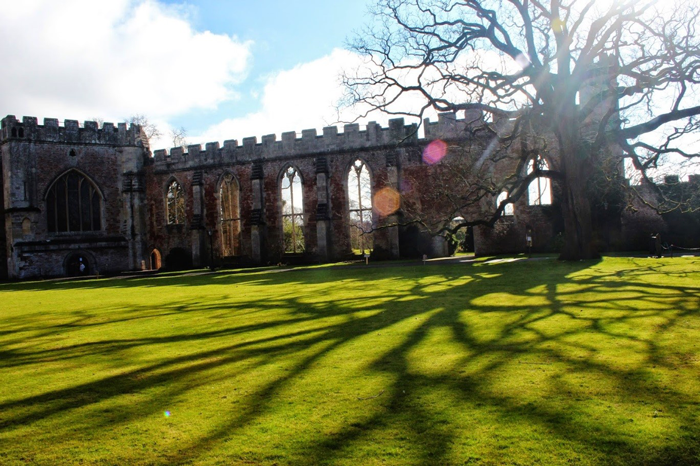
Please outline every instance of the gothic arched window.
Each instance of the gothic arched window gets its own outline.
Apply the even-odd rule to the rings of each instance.
[[[46,197],[47,226],[49,232],[75,232],[98,231],[102,229],[101,215],[102,211],[102,197],[94,183],[83,174],[75,170],[70,170],[55,181],[48,191]]]
[[[353,252],[363,254],[373,249],[373,242],[372,231],[373,227],[372,218],[372,189],[370,173],[366,165],[362,160],[358,159],[350,167],[348,173],[348,201],[349,209],[350,241]]]
[[[503,215],[506,216],[513,216],[514,214],[514,207],[512,203],[509,203],[504,206]],[[500,206],[500,204],[508,198],[508,192],[506,191],[502,191],[497,198],[496,203],[496,207]]]
[[[282,202],[282,222],[285,253],[301,253],[305,252],[303,198],[302,181],[299,173],[295,168],[289,167],[283,172],[280,186]]]
[[[551,183],[549,178],[545,177],[536,177],[530,184],[528,188],[528,199],[529,205],[550,205],[552,202]],[[544,171],[549,170],[548,163],[540,155],[528,162],[527,174],[533,173],[535,169]]]
[[[166,202],[167,224],[173,225],[176,224],[183,224],[185,220],[185,204],[184,193],[180,183],[173,179],[168,186],[166,194]]]
[[[219,190],[220,208],[220,225],[221,237],[222,257],[228,257],[240,255],[240,226],[239,187],[238,183],[232,174],[228,173],[222,179]]]

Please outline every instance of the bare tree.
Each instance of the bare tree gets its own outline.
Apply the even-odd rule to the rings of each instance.
[[[186,149],[188,143],[186,137],[187,133],[185,127],[180,127],[179,129],[175,129],[171,130],[170,134],[172,139],[172,147],[181,147],[184,149]]]
[[[129,118],[129,123],[139,125],[143,129],[145,134],[149,141],[156,139],[162,136],[162,134],[158,127],[154,123],[150,122],[146,116],[142,114],[135,114]]]
[[[697,37],[698,4],[682,1],[673,9],[667,0],[378,0],[373,12],[376,21],[352,42],[352,48],[366,57],[367,64],[344,78],[350,102],[367,110],[422,118],[429,111],[449,112],[462,111],[476,122],[465,129],[477,136],[490,160],[485,162],[481,154],[467,163],[478,167],[508,162],[509,169],[489,170],[489,176],[465,177],[459,194],[452,197],[455,213],[503,190],[509,193],[488,219],[467,219],[463,224],[493,224],[508,203],[517,200],[537,177],[547,177],[556,183],[560,196],[565,235],[561,258],[571,260],[597,257],[592,238],[591,191],[599,192],[601,183],[621,180],[623,158],[636,168],[643,182],[649,182],[649,173],[671,155],[687,160],[699,156],[686,145],[689,135],[698,134],[700,107],[697,91],[700,78],[700,42]],[[546,167],[532,162],[545,153],[551,162]]]

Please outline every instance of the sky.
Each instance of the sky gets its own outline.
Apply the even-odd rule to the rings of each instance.
[[[265,135],[316,128],[353,121],[359,112],[351,108],[338,115],[336,106],[344,91],[338,80],[342,70],[360,65],[362,59],[346,49],[346,44],[371,21],[367,8],[377,0],[60,0],[0,0],[1,21],[0,30],[0,114],[66,120],[96,120],[118,123],[140,114],[158,126],[163,136],[151,141],[151,150],[173,147],[172,130],[185,129],[187,144],[215,142]],[[358,122],[376,121],[386,127],[389,117],[376,113]]]
[[[176,0],[0,0],[4,19],[0,31],[0,87],[0,114],[35,117],[81,120],[124,121],[135,115],[143,115],[158,125],[165,136],[151,143],[152,149],[171,147],[171,129],[185,128],[188,143],[202,143],[256,136],[321,127],[353,119],[355,114],[338,115],[335,106],[343,92],[338,80],[341,68],[355,64],[359,58],[346,49],[347,41],[368,22],[367,9],[370,0],[304,0],[295,2],[278,0],[205,0],[184,2]]]

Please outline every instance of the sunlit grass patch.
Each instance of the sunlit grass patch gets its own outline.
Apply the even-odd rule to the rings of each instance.
[[[700,261],[691,257],[657,260],[612,258],[594,263],[561,263],[554,261],[474,262],[387,267],[318,267],[309,269],[240,271],[189,276],[177,275],[133,279],[0,284],[0,464],[628,464],[698,464],[700,451]]]

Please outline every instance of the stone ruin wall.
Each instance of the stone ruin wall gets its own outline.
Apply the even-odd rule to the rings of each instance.
[[[438,209],[430,200],[430,167],[421,160],[422,149],[433,139],[457,140],[469,124],[479,124],[480,115],[468,115],[458,120],[454,114],[442,114],[436,122],[424,121],[425,138],[418,138],[416,125],[406,125],[403,119],[393,119],[386,128],[371,122],[362,131],[357,124],[345,125],[342,133],[335,127],[325,127],[320,135],[316,130],[283,133],[279,141],[275,135],[265,135],[259,143],[256,138],[213,143],[157,151],[150,158],[147,143],[139,127],[106,123],[99,129],[96,122],[85,122],[82,127],[73,119],[60,126],[57,119],[45,119],[41,126],[34,117],[26,117],[20,122],[12,116],[3,119],[1,138],[3,151],[4,243],[8,276],[37,276],[62,275],[67,254],[77,250],[89,255],[96,270],[107,272],[150,266],[149,255],[156,248],[165,258],[172,249],[185,250],[194,266],[208,265],[212,247],[217,260],[221,246],[218,234],[218,185],[224,173],[233,173],[240,187],[240,204],[242,224],[240,265],[285,262],[281,239],[279,175],[289,164],[298,169],[303,180],[306,250],[302,261],[315,262],[342,260],[351,256],[348,218],[347,175],[350,165],[360,157],[371,172],[373,194],[386,187],[399,191],[403,201],[427,209]],[[70,167],[85,173],[99,186],[104,198],[104,230],[81,235],[47,233],[44,198],[49,185]],[[375,224],[384,227],[374,231],[376,257],[389,258],[410,254],[436,256],[447,254],[446,245],[421,232],[394,226],[407,220],[400,211],[386,218],[374,213]],[[495,230],[475,229],[477,253],[514,252],[520,249],[517,238],[524,235],[524,226],[534,218],[539,225],[536,211],[516,208],[516,216]],[[183,225],[167,225],[165,192],[171,179],[179,181],[185,193],[186,219]],[[28,217],[32,224],[29,235],[22,231],[22,222]],[[19,191],[29,182],[29,198]],[[255,209],[256,189],[262,204]]]
[[[222,248],[217,232],[219,182],[226,172],[233,174],[239,183],[242,226],[242,263],[277,263],[287,261],[282,250],[279,179],[283,170],[291,165],[298,169],[303,180],[306,251],[303,259],[308,262],[343,261],[351,256],[348,219],[347,172],[352,163],[360,157],[371,172],[373,194],[387,187],[400,191],[402,201],[426,209],[437,209],[430,202],[430,167],[421,160],[422,149],[433,139],[458,140],[467,126],[481,124],[480,115],[470,114],[459,120],[452,114],[441,114],[437,122],[424,121],[425,138],[418,138],[416,125],[406,125],[403,119],[391,119],[386,129],[372,122],[363,130],[356,124],[345,125],[342,133],[335,127],[325,127],[320,135],[315,129],[301,131],[301,138],[294,132],[283,133],[279,141],[275,135],[243,139],[242,144],[235,140],[199,145],[156,151],[147,169],[149,220],[148,249],[157,249],[165,256],[174,248],[191,251],[194,265],[208,264],[212,245],[215,257]],[[548,206],[528,206],[525,196],[516,206],[516,214],[493,230],[475,228],[476,253],[523,252],[526,227],[536,228],[535,250],[548,250],[555,234],[549,218],[541,212]],[[384,226],[374,232],[376,256],[383,258],[426,254],[433,257],[447,254],[445,241],[436,241],[420,229],[411,233],[410,228],[385,226],[408,221],[400,212],[387,218],[374,214],[375,225]],[[182,225],[166,225],[164,195],[168,184],[173,178],[180,182],[186,194],[186,223]],[[260,178],[262,208],[256,212],[253,206],[256,176]],[[262,236],[260,257],[256,257],[253,236],[254,227]],[[194,179],[202,190],[201,196],[194,200]],[[207,233],[211,229],[213,244],[209,245]],[[408,241],[409,234],[418,234],[417,245],[415,237]]]
[[[403,119],[391,119],[387,128],[371,122],[362,130],[358,124],[344,125],[342,133],[335,127],[325,127],[320,135],[316,130],[283,133],[280,140],[275,135],[225,142],[154,151],[152,158],[140,127],[105,123],[100,130],[96,123],[68,120],[60,127],[57,119],[45,119],[41,126],[34,117],[24,117],[21,122],[11,115],[1,121],[0,137],[2,153],[2,200],[4,208],[1,258],[6,266],[0,275],[15,278],[64,274],[66,257],[77,250],[90,256],[96,270],[112,272],[150,267],[149,254],[156,248],[164,258],[175,248],[186,252],[194,266],[208,265],[212,250],[218,263],[221,247],[218,231],[219,183],[225,173],[233,174],[240,186],[241,252],[236,264],[245,265],[285,262],[290,259],[283,254],[279,176],[289,164],[298,169],[303,180],[306,254],[293,260],[320,262],[343,260],[351,257],[348,217],[347,176],[350,165],[360,157],[371,172],[373,194],[388,187],[401,193],[403,205],[439,213],[441,206],[434,204],[434,189],[442,189],[430,175],[434,168],[422,161],[422,151],[429,142],[440,138],[458,146],[467,126],[479,124],[480,115],[470,114],[459,120],[452,114],[442,114],[436,122],[424,121],[425,138],[418,138],[416,125],[406,125]],[[71,167],[85,173],[98,185],[104,198],[104,230],[80,235],[47,232],[44,199],[49,185]],[[525,251],[525,229],[533,228],[534,251],[553,250],[561,226],[556,220],[556,206],[529,206],[526,194],[514,205],[515,215],[499,220],[495,228],[474,227],[475,252],[480,255]],[[411,219],[401,210],[385,218],[374,212],[374,223],[382,228],[375,231],[375,253],[378,258],[447,254],[446,244],[413,227],[399,226]],[[183,225],[167,225],[165,194],[169,181],[176,178],[185,192],[186,219]],[[495,197],[477,206],[482,212],[495,208]],[[622,219],[626,229],[634,228],[634,219]],[[26,218],[31,222],[30,231],[25,231]],[[558,193],[553,189],[555,205]]]
[[[690,209],[684,213],[672,211],[662,216],[653,208],[640,199],[645,199],[650,201],[652,205],[658,202],[658,196],[652,186],[645,184],[633,186],[636,195],[630,199],[628,208],[624,210],[621,219],[621,235],[625,240],[626,250],[647,250],[651,234],[660,233],[663,242],[682,248],[697,250],[700,233],[700,213],[697,209],[700,198],[700,174],[689,175],[687,181],[679,181],[678,175],[669,175],[664,177],[663,183],[656,185],[663,190],[682,190],[694,197],[695,206],[686,206]]]
[[[147,149],[139,127],[106,123],[100,130],[95,122],[87,121],[81,128],[76,120],[68,120],[60,127],[57,119],[46,118],[43,125],[39,125],[36,118],[26,116],[20,122],[12,115],[2,120],[0,131],[0,146],[3,174],[2,196],[4,212],[3,247],[5,269],[1,273],[8,278],[20,278],[64,275],[66,258],[74,253],[83,254],[90,262],[89,266],[92,272],[111,273],[133,268],[138,253],[135,249],[136,241],[130,234],[132,217],[124,197],[143,190],[143,177],[138,175],[143,169]],[[72,169],[88,176],[97,186],[103,199],[102,230],[79,233],[48,233],[45,197],[50,186],[58,177]],[[134,197],[134,203],[143,202],[144,198]]]
[[[150,226],[149,245],[165,254],[174,247],[193,250],[193,259],[200,257],[200,264],[207,263],[208,244],[202,244],[198,230],[214,231],[214,250],[219,251],[221,247],[216,230],[218,219],[218,185],[226,172],[234,175],[240,185],[240,204],[242,223],[242,263],[256,263],[252,236],[253,224],[257,219],[262,237],[260,263],[274,263],[286,260],[282,250],[279,182],[282,171],[290,165],[298,170],[303,181],[306,250],[304,261],[345,260],[350,254],[349,227],[347,220],[347,172],[353,162],[359,158],[365,161],[371,174],[374,193],[387,186],[398,189],[398,165],[414,162],[404,158],[405,149],[398,145],[416,145],[415,125],[406,126],[402,119],[396,119],[386,129],[372,122],[361,132],[358,124],[346,125],[341,134],[336,127],[325,127],[321,136],[314,130],[303,130],[299,139],[294,132],[284,133],[279,142],[274,135],[264,136],[259,144],[256,138],[246,138],[240,146],[237,141],[225,141],[222,148],[218,143],[207,143],[203,151],[200,145],[189,146],[186,153],[180,148],[156,152],[148,169],[148,196],[153,222]],[[181,183],[186,194],[186,225],[166,225],[163,196],[168,183],[173,177]],[[390,253],[397,248],[396,232],[378,230],[375,234],[375,246]],[[202,199],[193,199],[192,181],[196,177],[203,189]],[[261,190],[262,205],[258,212],[254,212],[253,200],[255,188]],[[202,203],[202,217],[195,216],[195,204]],[[259,178],[259,188],[255,187],[255,178]],[[387,221],[377,217],[376,222]],[[319,222],[325,226],[319,230]]]

